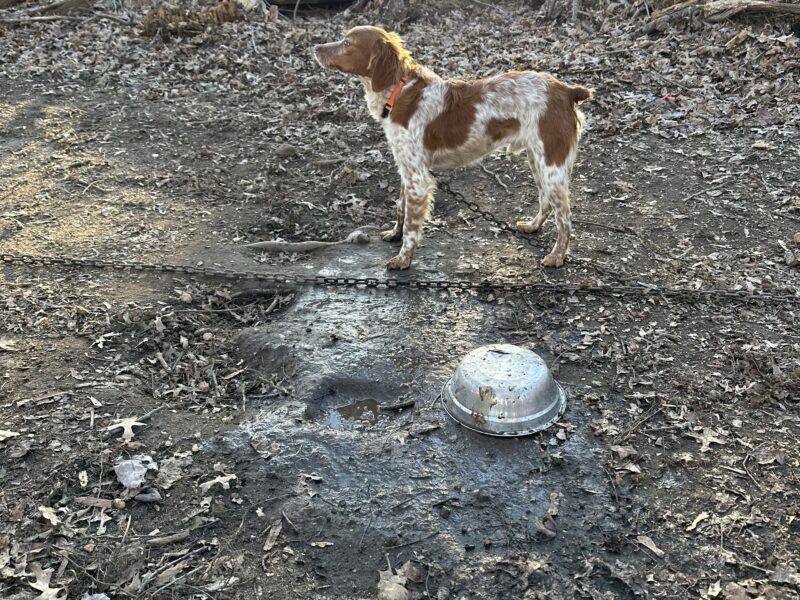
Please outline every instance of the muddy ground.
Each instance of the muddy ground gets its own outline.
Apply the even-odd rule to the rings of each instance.
[[[554,242],[551,223],[530,248],[481,220],[442,191],[413,268],[402,277],[517,280],[736,290],[795,297],[788,301],[572,293],[500,294],[382,289],[293,288],[183,276],[2,265],[0,309],[0,597],[79,598],[92,592],[114,598],[376,598],[380,571],[401,568],[411,598],[800,598],[799,410],[800,386],[800,274],[791,257],[800,250],[799,43],[787,21],[739,21],[642,35],[643,18],[613,8],[586,16],[583,28],[541,23],[529,9],[503,4],[441,9],[399,27],[420,60],[442,74],[463,77],[519,68],[541,69],[595,88],[596,99],[584,107],[589,123],[572,187],[575,224],[570,261],[559,271],[537,267]],[[378,126],[369,120],[356,83],[318,69],[307,49],[370,17],[348,13],[272,21],[257,13],[191,37],[144,38],[139,28],[101,16],[0,29],[0,238],[0,252],[138,260],[304,274],[386,277],[382,264],[396,249],[381,241],[302,254],[267,255],[242,247],[259,239],[341,239],[356,227],[390,223],[399,182]],[[520,344],[543,355],[569,394],[567,414],[549,431],[517,440],[476,435],[451,421],[438,402],[439,390],[466,351],[495,341]],[[534,213],[536,196],[523,158],[497,155],[474,167],[436,175],[507,222]],[[129,460],[149,468],[141,485],[126,490],[113,468]]]

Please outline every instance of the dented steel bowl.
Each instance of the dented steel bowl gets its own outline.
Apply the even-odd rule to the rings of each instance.
[[[555,380],[542,358],[532,351],[509,344],[495,344],[474,349],[462,361],[451,378],[445,385],[442,392],[443,403],[448,414],[465,427],[480,433],[496,436],[519,436],[531,434],[547,428],[557,421],[566,408],[566,396],[562,388]]]

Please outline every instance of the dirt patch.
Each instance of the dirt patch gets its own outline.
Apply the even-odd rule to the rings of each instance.
[[[375,598],[379,571],[412,561],[406,585],[413,597],[458,598],[797,598],[798,454],[800,371],[797,304],[568,293],[514,295],[437,291],[305,288],[294,290],[166,275],[3,266],[0,335],[0,475],[0,596],[27,599],[49,589],[120,597],[305,598]],[[243,248],[257,239],[340,240],[356,227],[391,222],[399,183],[379,128],[368,119],[358,85],[316,67],[308,49],[365,20],[357,14],[273,22],[252,14],[187,38],[149,39],[134,28],[100,17],[72,27],[59,22],[0,30],[0,86],[0,251],[144,260],[311,275],[384,277],[383,262],[395,248],[380,241],[301,254],[268,255]],[[528,246],[483,222],[441,191],[410,277],[613,283],[797,294],[800,274],[785,261],[799,227],[797,39],[785,23],[724,23],[698,34],[677,30],[650,38],[614,4],[595,14],[580,29],[537,25],[535,12],[505,3],[497,10],[476,5],[400,26],[417,59],[443,75],[485,75],[516,68],[541,69],[594,89],[595,99],[585,105],[589,123],[572,187],[575,222],[571,259],[563,269],[543,271],[536,265],[553,243],[550,225]],[[554,428],[522,440],[482,438],[452,422],[439,405],[438,393],[462,355],[477,346],[498,342],[521,344],[543,355],[569,394],[567,412]],[[475,167],[436,175],[507,222],[535,213],[536,196],[524,158],[496,156]],[[123,460],[145,466],[141,487],[126,490],[113,471]]]

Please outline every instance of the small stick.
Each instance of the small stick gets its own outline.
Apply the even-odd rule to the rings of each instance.
[[[151,598],[158,597],[159,593],[160,592],[180,582],[196,572],[206,568],[205,563],[167,583],[154,591],[150,596]]]
[[[281,514],[282,516],[293,530],[297,533],[297,529],[293,522],[291,521],[284,511],[282,511]]]
[[[370,517],[363,533],[360,539],[358,547],[358,551],[361,552],[362,547],[364,539],[371,525],[373,519],[373,515],[370,515]]]
[[[172,370],[165,360],[163,355],[161,352],[157,352],[156,357],[159,362],[169,374]]]
[[[206,550],[206,547],[199,547],[194,550],[180,556],[158,568],[142,581],[139,586],[139,593],[141,593],[147,586],[152,581],[162,572],[181,561],[186,559],[193,555]]]
[[[400,410],[414,406],[417,400],[411,399],[399,403],[383,405],[379,405],[379,411],[383,411],[387,412]]]
[[[100,18],[103,18],[118,22],[123,24],[130,25],[132,21],[107,13],[99,12],[95,12],[94,15]]]
[[[630,435],[644,423],[653,417],[663,411],[663,406],[660,406],[658,409],[649,414],[642,418],[638,421],[629,429],[625,433],[621,438],[622,442],[623,441],[627,440]]]
[[[0,23],[5,24],[24,24],[37,22],[41,22],[65,20],[69,20],[73,21],[82,19],[81,17],[77,17],[65,15],[57,15],[55,16],[34,16],[22,18],[10,19],[0,19]]]
[[[126,526],[122,537],[121,544],[125,545],[124,544],[127,538],[129,531],[131,523],[132,515],[129,514]]]
[[[488,174],[492,175],[498,183],[500,185],[505,189],[508,190],[508,186],[503,182],[501,180],[498,175],[494,172],[488,169],[485,165],[481,164],[480,165],[482,169],[482,170]]]
[[[165,536],[147,539],[144,544],[151,546],[161,546],[184,541],[188,539],[190,535],[190,531],[185,531]]]
[[[440,531],[436,531],[426,536],[407,542],[387,547],[387,549],[391,550],[400,548],[415,544],[429,539],[439,535]]]
[[[269,314],[273,312],[278,305],[280,300],[280,296],[276,295],[269,307],[268,306],[265,310],[265,314]]]
[[[323,248],[350,243],[364,244],[369,242],[369,237],[363,231],[357,230],[347,236],[345,239],[331,242],[325,241],[313,240],[301,242],[285,242],[272,240],[257,242],[245,245],[245,247],[270,252],[308,252]]]

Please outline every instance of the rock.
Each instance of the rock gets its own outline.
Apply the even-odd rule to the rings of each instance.
[[[293,146],[289,144],[284,143],[279,146],[275,151],[276,155],[283,158],[287,158],[298,154],[297,149]]]
[[[795,267],[800,266],[800,252],[797,251],[787,250],[784,257],[786,264],[790,267]]]
[[[795,244],[800,245],[800,232],[794,233],[793,240]]]

